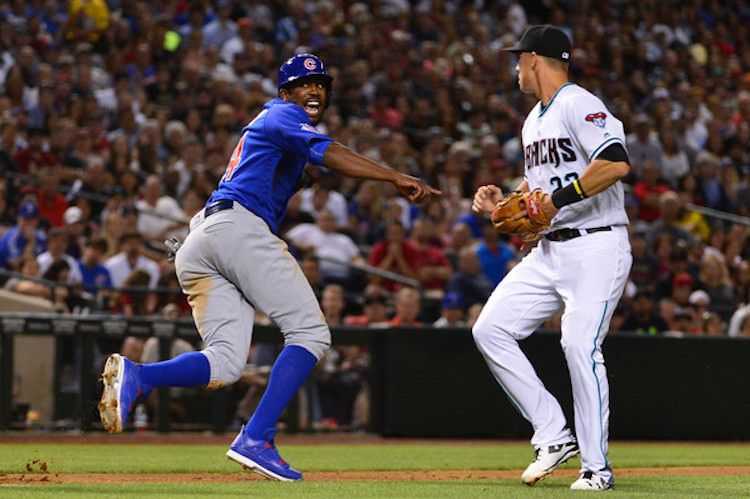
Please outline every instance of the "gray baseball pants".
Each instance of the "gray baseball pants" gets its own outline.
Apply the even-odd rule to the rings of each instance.
[[[271,232],[266,223],[259,217],[235,202],[233,208],[217,212],[206,218],[203,211],[192,218],[190,232],[177,254],[175,263],[178,278],[191,306],[194,320],[205,347],[202,351],[209,360],[211,371],[209,388],[233,383],[239,379],[247,363],[252,337],[255,309],[261,310],[280,328],[286,346],[295,345],[305,348],[319,360],[330,345],[330,332],[313,291],[294,257],[290,254],[286,243]]]

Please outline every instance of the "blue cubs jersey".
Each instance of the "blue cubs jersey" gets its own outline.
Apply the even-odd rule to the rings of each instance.
[[[320,133],[313,127],[303,107],[275,98],[265,104],[264,108],[242,131],[241,137],[230,159],[226,170],[208,203],[222,199],[230,199],[236,201],[260,217],[266,222],[273,233],[277,233],[280,222],[286,213],[287,203],[295,192],[306,163],[320,164],[325,152],[332,141],[330,137]]]

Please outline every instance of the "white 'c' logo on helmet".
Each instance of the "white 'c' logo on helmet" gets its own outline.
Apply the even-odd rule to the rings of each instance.
[[[314,59],[310,58],[306,59],[305,58],[304,64],[305,68],[309,70],[313,70],[316,69],[316,63]]]

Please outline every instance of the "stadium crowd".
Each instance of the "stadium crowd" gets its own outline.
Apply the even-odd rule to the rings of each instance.
[[[222,174],[242,128],[277,91],[275,75],[281,62],[295,53],[312,52],[325,60],[334,79],[333,98],[320,126],[328,134],[366,156],[429,181],[445,194],[423,206],[412,206],[387,184],[343,178],[317,167],[308,171],[317,182],[292,198],[282,232],[320,298],[330,324],[381,327],[395,325],[470,326],[488,295],[523,253],[520,240],[499,238],[488,222],[470,213],[470,200],[477,186],[490,182],[511,190],[525,173],[519,130],[534,100],[517,89],[514,55],[499,50],[514,43],[527,25],[547,22],[561,26],[572,39],[571,79],[596,93],[625,125],[632,170],[625,182],[634,258],[630,281],[612,325],[614,332],[750,335],[750,252],[747,219],[750,209],[750,8],[742,1],[659,2],[655,0],[586,2],[582,1],[385,0],[377,2],[279,0],[262,2],[244,0],[152,1],[112,0],[0,1],[0,227],[0,262],[7,290],[48,299],[65,312],[186,317],[190,314],[162,242],[167,236],[185,237],[187,220],[202,208]],[[323,366],[327,380],[336,372],[350,383],[367,352],[337,350]],[[361,270],[364,263],[418,281],[421,292]],[[719,218],[694,206],[730,214]],[[559,317],[544,326],[557,329]]]

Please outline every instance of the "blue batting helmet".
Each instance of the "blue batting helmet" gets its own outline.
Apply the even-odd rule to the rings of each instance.
[[[281,65],[278,74],[278,81],[277,88],[279,89],[294,81],[308,76],[319,75],[324,76],[330,89],[333,78],[328,73],[324,64],[319,58],[312,54],[305,53],[296,55],[290,58]]]

